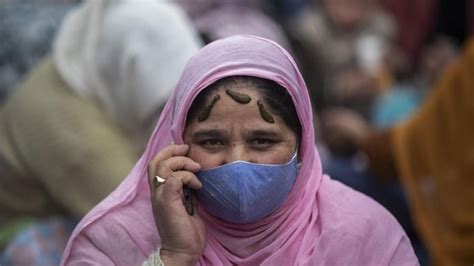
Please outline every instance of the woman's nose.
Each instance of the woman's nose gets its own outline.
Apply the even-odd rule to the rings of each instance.
[[[246,149],[245,145],[234,144],[230,146],[226,156],[224,164],[229,163],[240,160],[242,161],[253,162],[252,159],[251,155],[248,150],[249,149]]]

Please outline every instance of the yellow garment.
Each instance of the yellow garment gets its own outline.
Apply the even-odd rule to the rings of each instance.
[[[419,231],[433,258],[434,264],[445,265],[472,265],[474,261],[474,40],[470,41],[464,55],[445,74],[439,82],[430,96],[420,110],[413,118],[402,125],[394,129],[393,135],[395,155],[402,181],[406,189],[414,218]]]
[[[59,77],[51,60],[47,59],[35,69],[22,86],[14,91],[0,111],[0,226],[9,220],[22,216],[45,216],[57,214],[65,214],[81,217],[114,189],[129,172],[138,158],[130,140],[110,117],[106,114],[92,101],[75,95]]]

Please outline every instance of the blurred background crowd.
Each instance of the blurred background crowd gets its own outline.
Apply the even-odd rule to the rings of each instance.
[[[80,218],[119,184],[139,158],[151,130],[185,63],[199,47],[214,40],[237,34],[251,34],[271,39],[286,48],[296,59],[312,98],[317,141],[326,174],[370,196],[386,207],[401,223],[411,240],[421,264],[468,265],[474,263],[474,200],[471,195],[473,190],[474,145],[473,141],[474,103],[474,73],[473,52],[469,48],[469,37],[474,31],[474,0],[179,0],[173,1],[135,0],[137,8],[124,10],[119,7],[124,0],[3,0],[0,4],[0,265],[53,265],[58,263],[69,235]],[[163,2],[167,5],[150,8],[150,2]]]

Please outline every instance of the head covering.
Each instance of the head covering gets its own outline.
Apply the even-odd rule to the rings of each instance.
[[[393,217],[373,201],[323,176],[319,156],[314,144],[314,133],[310,100],[305,84],[292,58],[283,48],[274,42],[260,37],[239,35],[216,41],[201,49],[188,63],[173,94],[166,105],[145,152],[130,174],[116,190],[85,217],[74,231],[63,257],[63,263],[94,261],[99,264],[113,263],[127,265],[137,265],[160,246],[160,240],[153,218],[147,174],[147,163],[162,149],[174,141],[179,144],[183,142],[182,136],[187,113],[193,101],[200,92],[214,82],[228,76],[252,76],[272,80],[287,89],[294,103],[302,129],[299,156],[301,167],[294,186],[287,199],[275,212],[255,223],[242,225],[226,223],[206,213],[204,209],[198,206],[199,215],[207,226],[207,244],[198,265],[213,264],[267,265],[336,264],[346,264],[367,265],[376,260],[382,265],[392,261],[398,251],[410,254],[403,232]]]
[[[200,47],[200,40],[182,11],[175,5],[157,0],[89,0],[67,16],[54,43],[54,60],[59,73],[74,92],[80,95],[94,99],[128,131],[139,138],[148,137],[143,131],[150,128],[143,128],[155,122],[152,118],[167,100],[187,61]]]

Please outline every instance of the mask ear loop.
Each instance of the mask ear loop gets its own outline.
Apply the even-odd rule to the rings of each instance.
[[[297,171],[298,175],[303,166],[303,163],[302,162],[298,162],[297,165]]]
[[[297,172],[299,175],[300,170],[303,166],[303,162],[299,160],[298,151],[299,153],[299,145],[297,145],[295,153],[295,155],[297,158]]]

